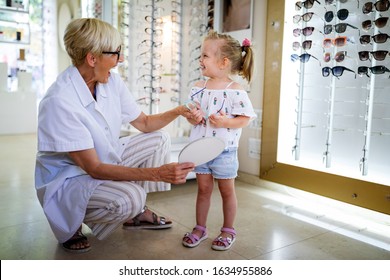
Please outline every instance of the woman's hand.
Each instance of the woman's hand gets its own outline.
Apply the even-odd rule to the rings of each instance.
[[[193,163],[187,162],[185,163],[172,163],[163,165],[159,167],[157,172],[159,176],[159,181],[162,181],[174,184],[182,184],[186,182],[186,178],[189,172],[193,171],[195,167]]]

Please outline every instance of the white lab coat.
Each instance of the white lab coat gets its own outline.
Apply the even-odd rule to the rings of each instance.
[[[133,97],[118,74],[112,73],[107,84],[98,84],[96,93],[97,103],[93,98],[85,82],[76,67],[72,66],[59,75],[55,83],[51,86],[39,105],[38,130],[38,151],[36,160],[35,183],[38,197],[52,229],[57,239],[62,243],[70,238],[83,221],[89,198],[95,189],[102,181],[93,179],[74,163],[69,156],[67,152],[95,148],[100,160],[105,163],[116,164],[121,163],[122,145],[119,140],[121,124],[133,121],[140,115],[141,111]]]

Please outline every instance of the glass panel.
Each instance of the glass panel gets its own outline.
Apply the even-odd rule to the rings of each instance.
[[[390,184],[390,162],[388,158],[390,151],[390,102],[389,91],[390,59],[388,51],[390,50],[390,24],[386,21],[377,19],[386,17],[387,11],[380,11],[373,8],[369,14],[363,12],[362,5],[359,1],[336,1],[328,2],[312,0],[303,2],[295,1],[286,1],[283,47],[280,112],[278,142],[278,162],[382,184]],[[367,20],[371,20],[372,24],[368,27]]]

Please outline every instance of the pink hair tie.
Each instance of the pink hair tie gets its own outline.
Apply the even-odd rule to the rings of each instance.
[[[251,41],[249,39],[245,38],[242,43],[242,46],[245,47],[250,47],[251,45]]]

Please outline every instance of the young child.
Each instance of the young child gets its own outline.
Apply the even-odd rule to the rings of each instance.
[[[190,248],[195,247],[208,237],[206,227],[207,218],[210,206],[210,201],[215,179],[217,180],[223,203],[223,213],[224,217],[220,235],[212,242],[212,250],[228,250],[236,240],[236,232],[233,226],[237,208],[237,202],[234,184],[238,169],[238,162],[237,151],[242,128],[248,125],[249,121],[256,116],[251,103],[246,92],[241,85],[232,80],[232,75],[238,74],[250,82],[253,70],[253,52],[248,39],[243,40],[243,46],[235,39],[229,35],[211,31],[204,40],[201,53],[200,64],[202,75],[209,79],[198,81],[191,90],[189,108],[193,113],[192,118],[187,120],[193,125],[190,137],[191,141],[204,137],[217,137],[225,141],[225,150],[215,159],[195,168],[198,187],[196,206],[196,225],[191,233],[186,233],[182,241],[183,245]]]

